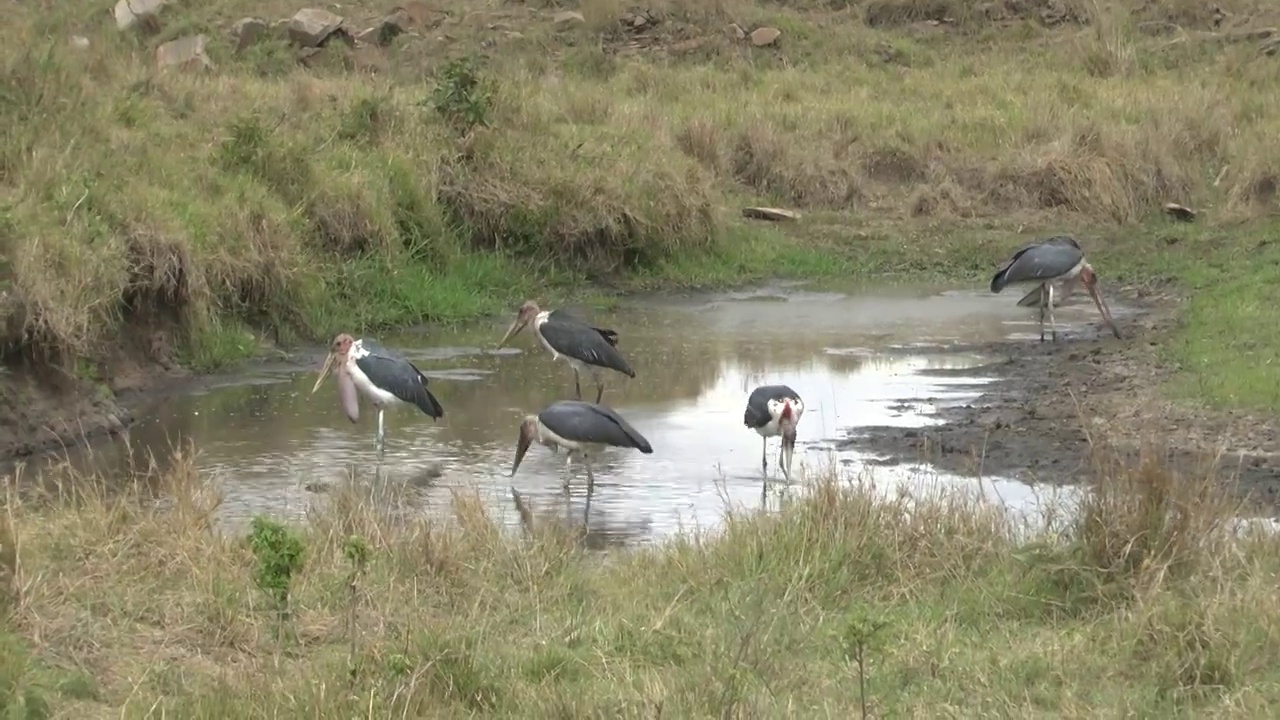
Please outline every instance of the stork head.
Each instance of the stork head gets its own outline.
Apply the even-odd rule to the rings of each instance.
[[[312,394],[316,392],[336,363],[339,375],[345,375],[345,363],[347,355],[354,341],[353,337],[346,333],[341,333],[335,337],[331,344],[330,350],[326,358],[317,380],[313,387]]]
[[[513,477],[527,451],[532,442],[536,439],[538,434],[537,419],[535,416],[528,416],[522,420],[520,425],[515,458],[512,467],[511,475]]]
[[[502,348],[508,341],[517,334],[537,316],[540,311],[539,305],[531,299],[525,302],[518,310],[514,320],[498,345],[498,348]]]
[[[1086,263],[1082,269],[1079,276],[1082,283],[1085,287],[1093,300],[1104,320],[1117,339],[1121,339],[1121,334],[1115,324],[1110,312],[1097,287],[1097,276],[1090,264]]]
[[[344,410],[348,417],[353,423],[358,421],[359,412],[356,387],[353,379],[347,369],[346,363],[348,354],[355,341],[350,334],[342,333],[334,339],[319,376],[312,390],[312,395],[316,392],[335,365],[340,400]]]

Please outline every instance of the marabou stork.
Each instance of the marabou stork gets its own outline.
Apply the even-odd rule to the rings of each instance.
[[[580,376],[581,371],[589,371],[597,389],[596,403],[600,402],[604,388],[601,370],[612,369],[634,379],[636,373],[616,348],[617,334],[614,330],[593,327],[563,310],[542,311],[534,300],[528,300],[520,308],[515,319],[498,345],[500,349],[527,325],[532,325],[534,333],[551,354],[553,359],[562,358],[570,365],[574,372],[576,398],[581,401]]]
[[[1110,312],[1097,287],[1097,277],[1092,267],[1086,260],[1079,243],[1070,236],[1055,236],[1042,242],[1021,248],[996,272],[989,287],[993,293],[999,293],[1008,285],[1034,282],[1038,286],[1017,302],[1020,307],[1040,307],[1040,342],[1045,341],[1044,324],[1047,310],[1053,342],[1057,340],[1053,308],[1073,292],[1078,281],[1085,286],[1105,322],[1118,340],[1121,335],[1113,320]]]
[[[762,438],[762,472],[767,475],[767,447],[769,438],[781,435],[781,453],[780,462],[785,478],[789,481],[798,423],[804,411],[804,405],[799,395],[787,385],[764,385],[756,388],[749,396],[744,415],[744,426],[755,430]]]
[[[536,415],[530,415],[522,419],[511,476],[514,476],[531,443],[535,441],[555,451],[561,447],[567,451],[565,487],[569,484],[569,472],[574,456],[579,457],[586,468],[589,495],[593,489],[594,479],[589,458],[607,446],[636,449],[645,454],[651,454],[653,450],[648,440],[612,409],[598,404],[567,400],[553,403]]]
[[[340,401],[351,423],[357,422],[359,417],[357,389],[377,408],[378,416],[376,440],[379,460],[385,448],[384,411],[402,403],[413,404],[436,421],[444,416],[444,409],[428,388],[428,379],[407,359],[368,340],[354,338],[344,332],[336,336],[312,392],[314,394],[335,365]]]

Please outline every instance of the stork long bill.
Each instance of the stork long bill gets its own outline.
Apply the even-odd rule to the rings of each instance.
[[[1101,294],[1097,288],[1097,282],[1096,275],[1091,275],[1085,283],[1087,289],[1104,320],[1117,339],[1122,339],[1121,334],[1115,324],[1108,307],[1102,298]]]
[[[791,475],[792,463],[797,436],[797,432],[794,423],[789,423],[783,428],[782,437],[782,462],[785,475],[789,481]]]
[[[525,324],[519,316],[510,326],[497,346],[500,350],[509,340],[520,332],[524,328]]]
[[[510,476],[514,476],[533,439],[532,429],[528,422],[523,422],[520,427],[516,452]]]
[[[330,352],[327,356],[318,378],[311,392],[312,395],[319,389],[324,380],[333,368],[336,357],[334,353]]]

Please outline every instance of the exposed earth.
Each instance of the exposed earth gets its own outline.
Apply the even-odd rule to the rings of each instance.
[[[1161,339],[1177,320],[1178,297],[1146,288],[1118,288],[1112,291],[1134,311],[1117,321],[1125,338],[1115,340],[1099,321],[1085,326],[1083,331],[1059,336],[1059,342],[999,342],[948,348],[1003,358],[983,368],[996,378],[972,404],[940,408],[936,415],[944,424],[920,429],[879,426],[864,427],[843,446],[885,456],[884,464],[926,461],[947,472],[1012,477],[1035,483],[1066,484],[1084,481],[1091,469],[1108,455],[1092,451],[1106,443],[1111,457],[1136,456],[1145,442],[1149,451],[1162,453],[1173,468],[1189,477],[1216,467],[1222,478],[1232,481],[1254,511],[1280,511],[1280,448],[1275,427],[1267,419],[1236,411],[1221,412],[1169,401],[1160,396],[1173,369],[1157,359]],[[924,371],[936,375],[973,373],[968,369]]]

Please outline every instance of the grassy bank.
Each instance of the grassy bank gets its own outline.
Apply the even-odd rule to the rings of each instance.
[[[136,477],[132,490],[108,494],[93,478],[76,478],[63,497],[6,498],[0,571],[7,576],[0,670],[0,708],[17,718],[44,708],[65,716],[294,717],[523,715],[528,716],[849,716],[864,703],[877,716],[1016,714],[1179,716],[1262,715],[1277,700],[1280,614],[1274,591],[1279,539],[1259,533],[1233,538],[1230,509],[1202,478],[1170,476],[1151,455],[1137,468],[1103,465],[1077,519],[1058,516],[1051,534],[1028,541],[1004,512],[955,492],[886,498],[851,478],[824,475],[776,516],[737,512],[718,533],[599,556],[562,520],[536,516],[524,537],[503,528],[465,491],[455,497],[452,518],[432,521],[404,508],[405,498],[357,479],[335,491],[300,525],[238,530],[230,537],[210,528],[220,494],[181,454],[164,473]],[[276,601],[283,596],[290,613],[280,621]]]
[[[1023,3],[1024,9],[914,0],[838,3],[652,2],[639,20],[624,2],[583,1],[580,20],[554,21],[555,8],[543,3],[448,2],[415,8],[388,48],[334,43],[305,59],[276,31],[238,53],[227,30],[240,17],[287,18],[302,6],[274,2],[171,3],[144,29],[120,32],[96,2],[78,1],[13,9],[0,105],[0,203],[9,346],[65,361],[99,356],[130,323],[172,330],[188,365],[214,368],[253,350],[249,332],[287,339],[466,317],[508,308],[524,295],[573,295],[590,279],[618,287],[726,284],[769,276],[888,275],[976,280],[1034,230],[1084,230],[1089,248],[1107,260],[1103,277],[1173,277],[1188,286],[1214,283],[1191,262],[1206,257],[1233,266],[1277,203],[1275,60],[1236,30],[1267,24],[1266,2],[1222,2],[1226,20],[1192,2]],[[1180,358],[1208,375],[1192,383],[1224,402],[1280,404],[1274,372],[1243,361],[1238,332],[1259,320],[1260,277],[1233,283],[1192,311]],[[205,32],[212,70],[156,70],[155,49],[168,40]],[[1158,208],[1170,199],[1205,210],[1192,241],[1166,245]],[[769,228],[739,218],[740,206],[765,202],[801,210],[802,222]],[[353,30],[373,26],[392,7],[358,2],[343,9]],[[774,25],[783,35],[768,48],[735,38],[730,22],[748,30]],[[1249,340],[1262,355],[1280,348],[1280,338],[1264,333]]]

